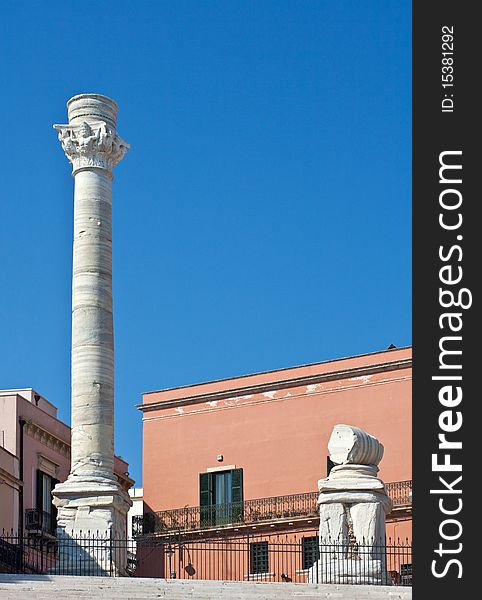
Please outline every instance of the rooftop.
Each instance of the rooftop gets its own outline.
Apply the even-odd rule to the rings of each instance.
[[[267,390],[275,390],[277,386],[284,387],[291,385],[307,385],[324,381],[353,377],[362,377],[375,372],[395,370],[412,367],[412,349],[410,345],[402,348],[390,348],[386,350],[302,365],[245,375],[170,388],[143,393],[143,404],[137,406],[138,410],[145,411],[153,410],[168,404],[172,406],[177,402],[185,403],[220,399],[224,397],[263,392]]]

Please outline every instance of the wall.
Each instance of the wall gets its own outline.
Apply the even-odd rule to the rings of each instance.
[[[129,491],[129,495],[133,503],[128,512],[127,517],[127,536],[130,540],[132,537],[132,518],[135,516],[139,516],[143,515],[144,511],[143,500],[143,488],[131,488]]]
[[[36,478],[37,470],[40,469],[59,481],[63,481],[67,478],[70,467],[70,427],[56,418],[51,411],[47,412],[40,405],[40,401],[38,406],[19,396],[18,401],[18,416],[26,421],[24,429],[24,468],[23,472],[24,486],[24,509],[36,508]]]
[[[18,528],[18,508],[20,483],[19,476],[19,466],[18,459],[4,448],[0,446],[0,534],[4,531],[9,532]]]
[[[4,392],[0,391],[0,430],[2,432],[3,447],[13,454],[17,454],[17,434],[16,430],[17,416],[17,409],[16,394],[9,392]]]

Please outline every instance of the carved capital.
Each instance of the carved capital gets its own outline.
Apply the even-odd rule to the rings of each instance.
[[[104,121],[84,122],[78,125],[54,125],[63,149],[69,161],[72,165],[74,174],[81,169],[94,167],[110,171],[124,156],[130,146],[111,128]]]

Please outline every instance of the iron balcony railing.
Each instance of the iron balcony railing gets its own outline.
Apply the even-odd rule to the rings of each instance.
[[[393,508],[404,508],[412,505],[412,480],[404,480],[406,481],[391,482],[386,484],[387,492],[391,499],[393,503]]]
[[[56,520],[52,515],[39,509],[32,509],[25,509],[25,530],[30,533],[38,533],[54,535],[56,527]]]
[[[202,507],[188,507],[145,514],[139,517],[133,517],[133,535],[139,535],[157,533],[166,533],[176,531],[190,531],[239,525],[260,523],[275,520],[312,516],[316,517],[318,513],[317,502],[318,493],[307,493],[250,500],[238,503],[219,504]]]
[[[305,493],[249,500],[238,503],[219,504],[208,506],[187,507],[156,512],[133,517],[133,535],[138,536],[159,533],[186,532],[207,529],[230,527],[238,525],[248,525],[260,524],[274,521],[318,517],[319,511],[317,502],[318,498],[318,492]],[[408,506],[411,502],[411,481],[388,483],[386,487],[395,507]]]

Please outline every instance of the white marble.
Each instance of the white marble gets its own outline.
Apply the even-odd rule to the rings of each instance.
[[[126,514],[131,504],[128,494],[121,488],[114,473],[114,362],[112,284],[112,169],[122,159],[129,147],[116,132],[117,104],[109,98],[95,94],[86,94],[73,97],[67,104],[69,119],[68,125],[54,125],[63,149],[71,165],[75,182],[72,299],[72,409],[71,471],[67,480],[53,490],[54,502],[58,508],[58,524],[63,534],[76,535],[87,530],[125,536]]]
[[[379,463],[383,455],[383,445],[375,438],[357,427],[341,424],[334,427],[328,446],[331,459],[335,464],[327,478],[318,481],[319,492],[320,522],[319,536],[321,546],[333,545],[334,553],[322,552],[319,560],[310,571],[310,580],[337,583],[390,583],[385,564],[385,516],[391,510],[392,504],[386,492],[384,482],[377,477]]]
[[[336,424],[333,430],[328,443],[328,449],[330,453],[330,459],[336,464],[345,464],[350,463],[355,464],[378,465],[383,456],[384,448],[382,444],[375,438],[360,428],[344,424]]]
[[[0,574],[0,597],[4,600],[51,600],[52,596],[64,600],[90,599],[117,600],[142,600],[160,598],[167,600],[216,600],[220,598],[232,600],[289,600],[305,598],[311,600],[411,600],[412,592],[410,587],[394,587],[376,586],[312,584],[236,581],[238,582],[207,580],[114,577],[110,578],[79,576],[28,576],[24,574]]]

